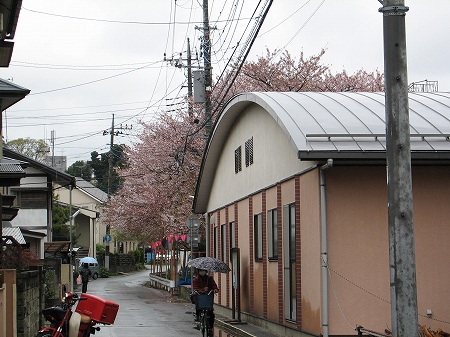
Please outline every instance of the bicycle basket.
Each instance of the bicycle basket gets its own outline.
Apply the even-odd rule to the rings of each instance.
[[[208,309],[212,309],[213,307],[214,298],[214,294],[208,294],[210,295],[204,294],[197,294],[196,299],[196,309],[199,310]]]

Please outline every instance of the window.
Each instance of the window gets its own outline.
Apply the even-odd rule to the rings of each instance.
[[[261,261],[263,257],[263,250],[262,229],[262,214],[260,213],[261,214],[254,215],[254,248],[255,260],[257,260]]]
[[[235,248],[236,246],[236,234],[235,229],[236,231],[236,226],[235,222],[231,222],[230,225],[230,241],[229,239],[230,244],[230,248]]]
[[[252,137],[245,142],[245,163],[246,167],[247,167],[253,164],[253,137]]]
[[[242,170],[241,155],[241,146],[239,146],[235,151],[235,173],[237,173],[241,171]]]
[[[268,211],[267,221],[268,231],[267,236],[268,234],[268,258],[276,260],[278,257],[278,232],[277,213],[278,215],[277,209],[273,209]]]
[[[227,262],[226,259],[226,226],[225,224],[221,226],[221,260],[225,262]]]
[[[296,253],[295,240],[296,232],[295,225],[296,221],[295,216],[295,204],[284,205],[283,212],[283,233],[284,241],[287,244],[283,247],[284,253],[284,260],[285,302],[285,318],[289,320],[295,321],[296,317],[296,295],[297,285],[295,264],[296,260]]]
[[[215,227],[214,228],[214,256],[215,258],[219,258],[218,253],[218,243],[219,227],[217,226]]]
[[[11,193],[16,194],[16,198],[15,202],[20,208],[25,209],[47,209],[47,192],[42,190],[28,191],[23,190],[18,192],[17,190]]]

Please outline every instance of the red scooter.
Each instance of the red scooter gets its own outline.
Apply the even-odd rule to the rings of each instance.
[[[46,320],[50,322],[52,326],[41,328],[36,337],[88,337],[101,329],[98,324],[110,325],[114,323],[119,307],[119,305],[113,302],[105,300],[99,297],[85,293],[82,293],[80,298],[76,293],[68,292],[61,303],[57,306],[44,309],[42,312]],[[72,307],[77,304],[75,311],[72,311]]]

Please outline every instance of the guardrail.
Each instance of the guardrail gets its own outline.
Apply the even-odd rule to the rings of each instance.
[[[175,288],[175,281],[173,280],[169,280],[165,278],[150,273],[149,276],[149,280],[152,287],[160,289],[164,289],[168,291],[169,291],[174,288]]]

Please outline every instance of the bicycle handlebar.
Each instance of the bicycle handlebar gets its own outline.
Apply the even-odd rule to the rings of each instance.
[[[207,292],[195,290],[193,290],[194,293],[202,295],[211,295],[209,294],[214,293],[214,289],[211,290]]]

